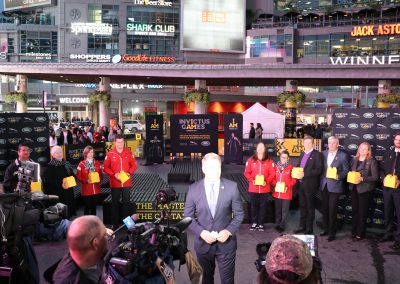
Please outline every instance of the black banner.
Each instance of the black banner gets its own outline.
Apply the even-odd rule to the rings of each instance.
[[[163,115],[146,115],[146,137],[145,150],[146,162],[151,164],[152,163],[157,163],[162,164],[164,161],[164,149],[163,126]]]
[[[66,160],[72,165],[78,165],[80,161],[84,160],[83,152],[84,148],[88,145],[78,144],[66,144],[65,147],[65,160]],[[94,143],[90,144],[94,149],[94,158],[99,161],[104,161],[105,157],[105,142],[97,142],[99,143]]]
[[[285,114],[285,138],[296,138],[296,123],[297,109],[295,108],[287,108]]]
[[[400,130],[400,113],[399,109],[382,109],[374,108],[372,109],[341,109],[335,110],[332,119],[333,134],[340,140],[340,145],[351,155],[355,155],[357,151],[359,144],[365,141],[372,144],[373,154],[378,161],[381,161],[385,152],[393,147],[394,134]]]
[[[6,168],[18,157],[18,145],[25,142],[31,150],[30,158],[34,161],[44,165],[48,163],[50,159],[49,146],[49,119],[47,114],[37,113],[0,113],[0,181],[3,181]]]
[[[224,117],[224,162],[227,163],[233,162],[239,164],[243,164],[243,118],[242,114],[225,114]]]
[[[215,114],[194,114],[190,115],[171,115],[170,119],[171,123],[171,151],[173,155],[182,154],[183,156],[190,157],[193,152],[193,154],[200,153],[204,155],[211,152],[218,153],[218,116]]]

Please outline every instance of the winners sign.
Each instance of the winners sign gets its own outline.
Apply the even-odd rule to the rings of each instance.
[[[218,116],[213,114],[195,114],[193,115],[171,115],[171,151],[174,155],[178,153],[183,153],[183,156],[191,156],[191,153],[200,153],[204,155],[210,152],[218,153]]]

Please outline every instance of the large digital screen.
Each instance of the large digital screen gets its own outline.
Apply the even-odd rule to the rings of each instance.
[[[243,53],[245,46],[245,10],[246,0],[187,0],[182,1],[181,10],[182,19],[181,20],[181,50],[192,50],[226,52],[236,52]]]
[[[5,11],[10,10],[14,10],[24,8],[29,8],[35,6],[48,5],[53,4],[54,0],[4,0],[4,9]]]

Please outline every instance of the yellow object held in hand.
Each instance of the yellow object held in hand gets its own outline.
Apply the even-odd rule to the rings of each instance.
[[[327,169],[326,176],[327,178],[334,179],[336,180],[337,178],[337,168],[335,167],[328,167]]]
[[[300,179],[299,176],[300,173],[304,171],[303,168],[298,167],[294,167],[292,170],[291,174],[292,178]]]
[[[277,182],[275,188],[275,192],[280,193],[285,193],[287,188],[286,187],[285,183],[283,182]]]
[[[265,184],[264,177],[263,175],[256,175],[254,182],[254,185],[261,186],[263,186]]]
[[[95,183],[99,183],[100,182],[100,178],[98,172],[90,172],[89,175],[88,180],[89,178],[89,183],[91,184]]]
[[[37,192],[42,191],[42,183],[40,182],[33,182],[32,180],[31,185],[31,192]]]
[[[129,179],[129,177],[127,173],[123,171],[121,171],[118,176],[121,182],[124,183]]]
[[[349,171],[351,172],[348,172],[347,178],[347,182],[350,183],[354,184],[358,184],[357,180],[361,177],[361,173],[359,172],[353,171]]]
[[[384,181],[384,186],[387,187],[395,189],[396,187],[396,185],[398,181],[398,177],[395,175],[391,175],[389,174],[385,176]]]
[[[65,188],[69,188],[73,187],[77,185],[74,176],[70,176],[68,177],[67,177],[63,179],[63,183]]]

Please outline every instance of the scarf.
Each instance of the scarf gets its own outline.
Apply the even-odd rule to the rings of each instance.
[[[52,159],[48,164],[48,165],[55,166],[64,166],[68,174],[73,175],[73,170],[71,165],[68,161],[62,160]]]
[[[286,168],[287,167],[289,163],[287,162],[283,164],[282,165],[281,161],[278,161],[277,163],[278,167],[282,169],[282,170]]]
[[[93,158],[90,162],[88,159],[86,159],[84,164],[86,169],[90,172],[95,172],[95,165],[94,160]]]

